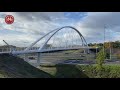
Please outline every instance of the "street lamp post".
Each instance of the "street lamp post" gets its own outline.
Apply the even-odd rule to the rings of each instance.
[[[111,45],[110,36],[109,38],[109,42],[110,54],[110,61],[111,59]]]
[[[95,46],[96,50],[96,57],[97,55],[97,47],[98,49],[97,44],[96,42],[96,48]]]

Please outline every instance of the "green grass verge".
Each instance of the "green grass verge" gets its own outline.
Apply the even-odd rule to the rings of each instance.
[[[50,74],[56,78],[120,78],[120,65],[103,65],[103,69],[100,71],[98,70],[96,65],[54,65],[52,66],[51,64],[49,68],[48,64],[47,66],[44,66],[40,68],[42,70]]]
[[[41,77],[42,78],[46,78],[53,77],[51,75],[41,70],[34,67],[26,62],[22,59],[12,56],[7,55],[9,56],[4,55],[6,56],[2,55],[0,55],[0,78],[37,78]]]

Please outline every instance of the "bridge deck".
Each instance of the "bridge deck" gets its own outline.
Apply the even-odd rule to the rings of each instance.
[[[97,48],[87,47],[81,47],[77,48],[64,48],[54,49],[50,49],[36,50],[30,50],[24,51],[26,50],[20,51],[12,51],[12,55],[13,54],[20,54],[33,53],[40,53],[47,52],[60,51],[71,50],[84,49],[95,49]],[[9,52],[0,52],[0,54],[10,54],[11,52],[7,51]]]

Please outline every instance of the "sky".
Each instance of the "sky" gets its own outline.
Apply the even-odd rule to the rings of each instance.
[[[41,37],[47,33],[57,28],[59,28],[65,26],[72,26],[79,30],[84,37],[88,43],[96,43],[103,42],[104,40],[104,29],[105,31],[105,41],[113,41],[120,40],[120,12],[0,12],[0,45],[4,45],[4,42],[1,40],[3,40],[7,41],[10,45],[23,46],[28,46],[40,37]],[[5,21],[5,16],[8,15],[13,15],[15,20],[13,24],[6,24]]]

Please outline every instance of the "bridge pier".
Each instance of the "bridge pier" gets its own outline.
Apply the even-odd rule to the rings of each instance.
[[[25,53],[24,56],[24,60],[27,61],[27,57]]]
[[[88,54],[91,52],[89,51],[91,50],[87,49]]]
[[[37,53],[37,66],[39,66],[40,65],[41,53]]]
[[[84,49],[84,55],[86,53],[86,49]]]

